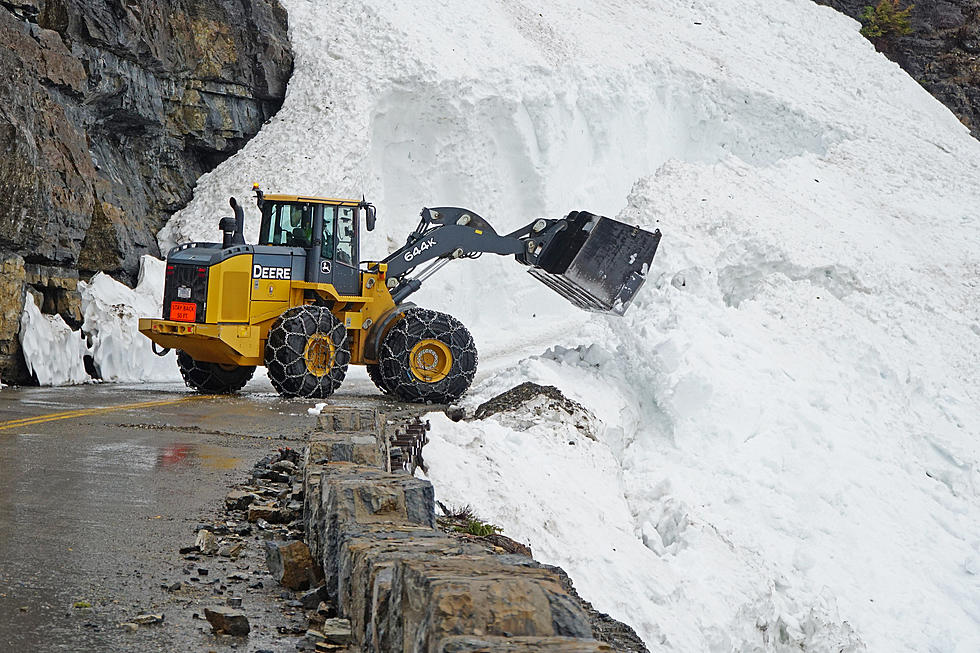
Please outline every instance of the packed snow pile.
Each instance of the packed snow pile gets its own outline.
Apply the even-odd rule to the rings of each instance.
[[[33,296],[29,293],[25,299],[25,307],[22,315],[19,335],[23,353],[29,370],[41,385],[58,385],[84,382],[91,379],[84,367],[83,357],[86,351],[86,344],[79,333],[71,329],[61,316],[53,316],[42,314]]]
[[[43,316],[30,296],[21,320],[20,338],[26,362],[41,385],[64,385],[92,380],[85,368],[84,358],[89,357],[97,378],[106,381],[169,381],[180,380],[173,351],[161,357],[152,353],[149,342],[138,330],[138,317],[161,315],[162,309],[164,262],[146,255],[142,259],[137,287],[132,289],[102,273],[96,273],[89,282],[78,282],[82,303],[83,322],[79,331],[72,331],[60,316]]]
[[[82,330],[91,342],[89,349],[100,378],[105,381],[164,380],[179,380],[175,355],[172,351],[163,356],[153,355],[148,339],[137,331],[139,317],[157,316],[162,313],[164,274],[164,262],[150,256],[142,256],[137,288],[131,289],[101,273],[97,274],[86,284],[80,284],[84,319]]]
[[[858,34],[858,24],[809,0],[670,0],[654,3],[571,0],[446,2],[285,0],[297,66],[282,111],[238,154],[201,179],[194,199],[160,234],[161,248],[192,240],[215,241],[231,194],[246,204],[249,241],[257,235],[257,211],[244,199],[253,180],[270,192],[365,197],[379,205],[379,229],[364,237],[364,254],[379,257],[403,243],[422,206],[465,205],[505,233],[536,218],[584,209],[664,231],[664,239],[645,288],[622,320],[577,312],[502,256],[455,263],[426,283],[413,302],[457,315],[474,333],[484,367],[465,405],[468,409],[524,381],[556,386],[594,415],[594,441],[567,419],[538,404],[459,424],[435,415],[426,457],[440,501],[472,504],[476,511],[569,572],[586,599],[635,627],[653,651],[980,651],[980,188],[980,147],[951,114]],[[92,316],[106,342],[125,342],[121,334]]]
[[[544,439],[538,433],[516,431],[497,418],[463,426],[437,422],[426,456],[444,502],[486,495],[481,514],[569,569],[587,597],[627,620],[651,641],[673,650],[859,650],[861,641],[871,650],[975,650],[978,645],[978,435],[980,431],[975,265],[977,236],[967,205],[950,215],[951,229],[931,226],[929,206],[955,196],[953,188],[919,183],[910,188],[905,206],[919,205],[919,212],[878,213],[839,196],[848,173],[820,160],[799,159],[762,171],[736,161],[704,166],[668,165],[636,186],[623,217],[647,227],[657,224],[671,236],[656,262],[662,271],[624,318],[580,334],[583,347],[555,347],[495,376],[474,392],[479,398],[528,379],[556,385],[595,411],[605,426],[598,452],[564,440],[569,430]],[[722,192],[691,208],[684,189],[714,185]],[[797,200],[781,196],[785,187],[796,188]]]

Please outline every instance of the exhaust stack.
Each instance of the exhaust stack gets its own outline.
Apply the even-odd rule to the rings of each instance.
[[[223,239],[222,246],[225,248],[237,245],[245,245],[244,232],[244,216],[242,207],[238,204],[235,198],[231,197],[229,202],[234,211],[235,217],[233,218],[228,217],[222,218],[219,222],[219,227],[223,233]]]

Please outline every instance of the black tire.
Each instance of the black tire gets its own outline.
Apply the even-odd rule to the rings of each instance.
[[[367,371],[371,380],[383,394],[391,394],[391,390],[386,386],[381,375],[380,366],[377,364],[366,364]]]
[[[265,360],[270,381],[279,394],[285,397],[324,398],[332,394],[343,382],[350,359],[346,328],[326,307],[308,305],[291,308],[283,312],[270,329],[265,349]]]
[[[416,308],[405,311],[404,317],[395,324],[386,335],[381,345],[378,365],[382,381],[392,394],[405,401],[416,403],[450,403],[459,399],[471,385],[477,367],[478,354],[471,334],[460,322],[451,316],[434,311]]]
[[[187,386],[199,392],[218,394],[228,394],[238,392],[252,378],[256,366],[242,366],[226,365],[196,360],[182,350],[178,350],[177,355],[178,368]]]

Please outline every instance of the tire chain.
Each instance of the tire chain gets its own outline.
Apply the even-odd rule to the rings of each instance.
[[[383,377],[381,376],[380,365],[376,364],[372,364],[368,363],[366,367],[369,377],[379,390],[384,394],[391,394],[391,390],[385,385]]]
[[[255,366],[241,366],[234,369],[224,370],[216,364],[197,360],[182,350],[178,350],[177,355],[178,368],[187,386],[196,391],[222,394],[238,392],[253,377]]]
[[[406,401],[421,403],[449,403],[460,398],[470,386],[477,368],[478,354],[471,334],[459,320],[447,314],[425,309],[414,308],[405,311],[403,319],[398,321],[384,338],[379,355],[379,369],[382,380],[391,393]],[[440,340],[449,346],[453,359],[451,368],[446,378],[433,383],[427,383],[415,378],[410,369],[409,361],[412,349],[419,341],[428,339]]]
[[[290,308],[283,312],[270,330],[265,349],[265,360],[271,382],[280,394],[288,397],[325,398],[334,392],[344,380],[350,358],[345,327],[326,307],[306,305]],[[334,343],[334,355],[329,371],[319,378],[307,369],[304,356],[309,338],[317,334],[325,335]],[[325,324],[330,326],[326,331],[322,329]]]

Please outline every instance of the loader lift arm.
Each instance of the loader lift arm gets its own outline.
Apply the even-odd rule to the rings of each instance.
[[[387,264],[388,279],[397,279],[398,283],[392,290],[392,298],[399,303],[420,288],[422,282],[451,260],[461,258],[474,258],[484,253],[515,256],[517,260],[527,265],[535,265],[539,255],[556,234],[567,227],[565,220],[539,219],[505,236],[498,235],[491,225],[473,211],[456,207],[423,208],[419,225],[408,237],[406,245],[389,255],[383,262]],[[438,261],[422,271],[416,278],[407,277],[418,266],[433,260]]]
[[[540,218],[504,236],[499,235],[487,221],[473,211],[457,207],[423,208],[419,225],[408,237],[407,243],[386,258],[388,283],[393,301],[398,305],[420,288],[423,282],[452,259],[475,258],[484,253],[514,256],[518,262],[530,267],[533,275],[577,306],[587,310],[622,315],[641,285],[659,244],[660,231],[650,232],[583,211],[572,212],[562,219]],[[415,277],[409,276],[418,266],[430,262]]]

